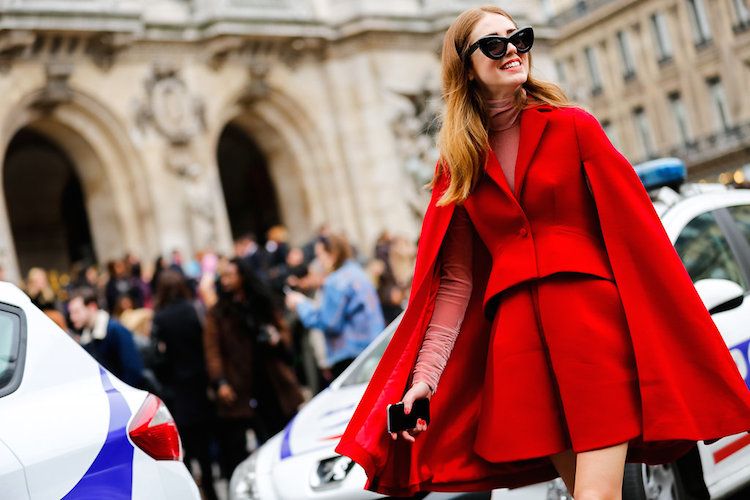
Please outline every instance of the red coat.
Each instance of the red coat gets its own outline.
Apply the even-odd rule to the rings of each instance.
[[[482,307],[498,292],[518,282],[562,271],[581,271],[616,279],[635,354],[642,407],[643,442],[631,447],[628,460],[650,463],[670,462],[686,451],[692,441],[715,439],[750,429],[750,395],[725,344],[697,294],[646,193],[629,163],[613,148],[595,118],[581,109],[541,106],[523,111],[513,198],[494,155],[489,153],[485,168],[496,188],[479,187],[466,202],[467,211],[486,210],[497,221],[482,229],[472,217],[478,234],[474,243],[474,288],[462,328],[431,405],[432,424],[414,445],[401,440],[394,443],[386,432],[386,405],[399,401],[409,384],[413,366],[431,316],[439,280],[439,250],[455,205],[437,207],[435,203],[447,186],[446,175],[439,180],[424,219],[409,306],[336,450],[358,462],[367,471],[369,489],[390,495],[410,495],[417,491],[476,491],[521,486],[558,476],[547,458],[511,463],[490,463],[474,452],[475,443],[483,440],[476,431],[484,382],[482,366],[486,364],[490,326]],[[576,244],[565,227],[583,227],[602,237],[608,263]],[[502,415],[496,415],[497,425],[503,425]]]

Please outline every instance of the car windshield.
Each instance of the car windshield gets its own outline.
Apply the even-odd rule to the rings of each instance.
[[[386,328],[368,347],[364,352],[357,357],[350,367],[350,371],[344,377],[339,387],[344,387],[362,384],[369,382],[392,336],[401,320],[401,315],[386,327]]]

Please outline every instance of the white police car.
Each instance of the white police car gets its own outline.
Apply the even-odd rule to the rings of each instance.
[[[11,500],[89,499],[130,500],[200,500],[196,484],[181,459],[181,445],[174,421],[162,402],[154,396],[126,385],[104,369],[32,303],[25,294],[12,284],[0,282],[0,498]]]
[[[636,169],[652,195],[652,199],[668,233],[737,363],[743,377],[750,384],[748,352],[750,348],[750,302],[744,300],[750,286],[750,190],[732,190],[720,185],[684,184],[685,168],[680,160],[666,159],[641,165]],[[330,387],[311,400],[285,429],[258,449],[236,469],[230,482],[230,500],[353,499],[381,498],[374,493],[363,490],[366,478],[363,470],[348,458],[338,455],[333,451],[397,325],[396,319],[355,361]],[[750,484],[750,433],[722,439],[710,445],[699,444],[696,450],[679,463],[660,466],[626,465],[624,495],[625,500],[677,500],[689,497],[705,498],[707,491],[712,498],[720,498]],[[562,500],[571,498],[559,479],[548,483],[512,490],[495,490],[491,495],[494,500]],[[426,499],[451,498],[490,498],[490,493],[467,495],[432,493]]]

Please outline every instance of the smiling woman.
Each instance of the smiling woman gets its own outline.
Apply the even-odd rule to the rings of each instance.
[[[613,147],[595,117],[569,103],[558,87],[530,77],[533,29],[520,28],[506,11],[489,6],[462,12],[446,33],[442,54],[444,117],[439,139],[440,159],[432,184],[432,200],[425,215],[409,306],[336,450],[361,464],[369,477],[368,488],[389,495],[412,495],[421,491],[479,491],[537,483],[560,475],[575,498],[621,498],[625,461],[656,464],[674,461],[702,440],[713,440],[750,429],[750,395],[726,346],[695,290],[633,168]],[[402,400],[405,414],[422,398],[430,398],[431,420],[401,433],[386,434],[386,406]]]

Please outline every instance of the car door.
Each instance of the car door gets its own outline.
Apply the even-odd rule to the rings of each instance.
[[[725,311],[714,313],[712,317],[738,366],[742,377],[748,382],[748,345],[750,341],[750,300],[747,300],[749,282],[746,256],[738,244],[736,231],[724,208],[699,213],[691,219],[680,232],[675,244],[675,248],[694,282],[708,278],[728,280],[740,285],[745,297],[742,303]],[[712,493],[716,493],[721,484],[733,476],[733,481],[741,479],[734,475],[750,468],[750,434],[742,434],[724,438],[708,446],[699,445],[704,471],[705,481]]]
[[[25,352],[25,332],[23,328],[23,314],[15,308],[0,303],[0,399],[14,392],[20,384],[23,366],[23,359]],[[15,455],[3,441],[0,431],[0,482],[3,498],[10,498],[23,500],[29,498],[23,467],[21,463]]]

